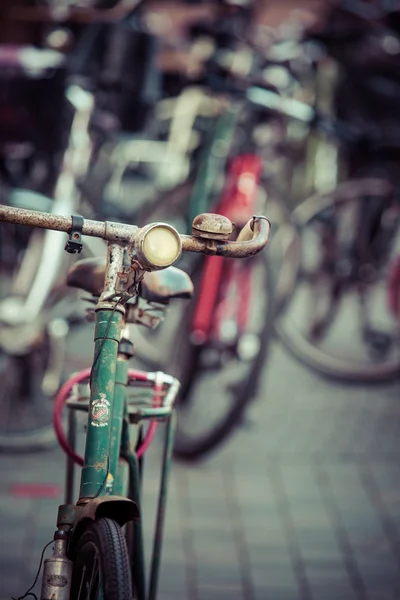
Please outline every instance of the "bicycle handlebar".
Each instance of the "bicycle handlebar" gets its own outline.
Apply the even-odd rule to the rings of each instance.
[[[199,253],[218,255],[229,257],[243,258],[256,254],[264,248],[268,241],[270,229],[270,223],[265,216],[253,217],[243,229],[243,235],[239,234],[237,241],[223,241],[179,234],[182,241],[182,250]],[[54,214],[0,205],[0,221],[43,228],[70,233],[72,228],[72,218]],[[120,244],[134,244],[139,237],[142,229],[133,225],[111,222],[104,222],[85,219],[82,228],[82,235],[101,238],[108,242]]]
[[[258,216],[251,219],[243,228],[244,233],[243,237],[239,234],[237,241],[220,241],[207,239],[184,235],[180,235],[182,242],[182,249],[188,251],[206,254],[218,255],[227,257],[240,258],[248,257],[258,253],[267,245],[271,225],[267,218],[263,216]],[[249,234],[250,230],[252,233],[251,237]]]

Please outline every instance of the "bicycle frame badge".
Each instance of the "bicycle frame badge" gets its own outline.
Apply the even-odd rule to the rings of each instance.
[[[93,401],[90,414],[91,422],[91,426],[102,427],[107,426],[109,421],[111,412],[110,409],[110,402],[106,398],[104,394],[100,395],[103,396],[98,399]]]

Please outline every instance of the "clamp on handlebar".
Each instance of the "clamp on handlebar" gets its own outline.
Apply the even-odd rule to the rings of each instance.
[[[66,242],[65,249],[68,253],[73,254],[80,253],[83,247],[82,239],[84,220],[82,216],[78,215],[71,215],[72,221],[71,232],[69,235],[68,241]]]

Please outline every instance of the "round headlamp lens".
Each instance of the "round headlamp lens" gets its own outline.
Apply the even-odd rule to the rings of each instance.
[[[174,229],[163,226],[154,226],[146,234],[143,241],[142,251],[147,260],[156,267],[166,267],[174,263],[181,253],[181,243],[179,235]]]

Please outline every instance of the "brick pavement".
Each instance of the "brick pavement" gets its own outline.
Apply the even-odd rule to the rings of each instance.
[[[400,387],[396,384],[366,388],[334,384],[324,381],[295,362],[276,344],[265,377],[265,387],[240,430],[218,453],[196,466],[173,464],[159,600],[392,600],[400,598],[400,412]],[[10,495],[10,484],[37,481],[63,485],[63,457],[59,450],[39,455],[2,456],[0,463],[1,542],[0,547],[0,600],[23,594],[33,579],[42,547],[51,537],[54,526],[55,507],[62,497],[44,500],[21,498]],[[144,495],[144,528],[148,539],[154,512],[160,447],[156,444],[148,456]]]

